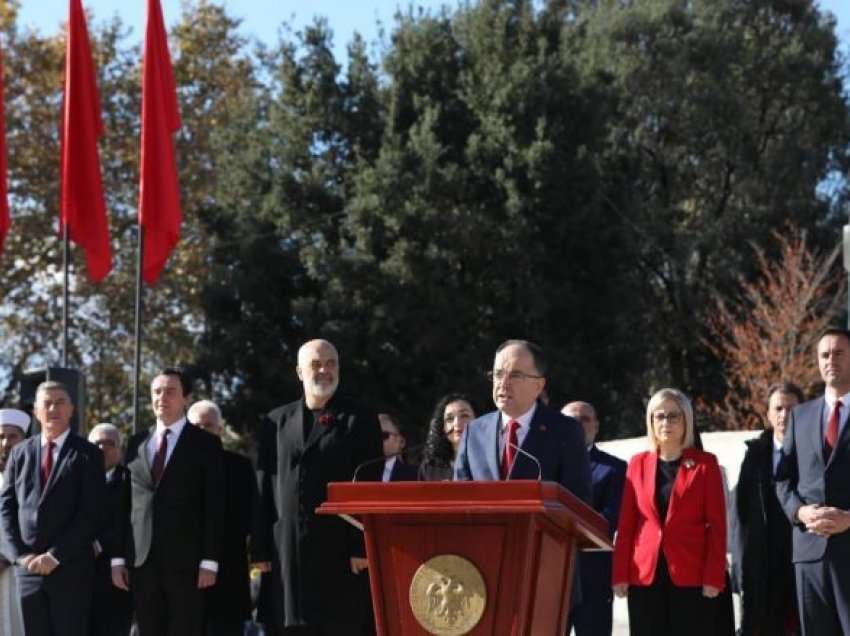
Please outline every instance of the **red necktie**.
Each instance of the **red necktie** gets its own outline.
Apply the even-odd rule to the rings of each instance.
[[[831,454],[837,443],[840,418],[840,409],[842,405],[841,401],[837,400],[834,407],[827,425],[824,440],[824,457],[825,461],[829,460]]]
[[[55,447],[55,442],[48,440],[46,450],[43,455],[42,459],[41,470],[42,483],[43,485],[47,483],[53,467],[53,450]]]
[[[151,472],[155,486],[160,480],[164,471],[166,461],[167,447],[167,438],[170,432],[170,430],[166,428],[160,436],[159,442],[152,465]]]
[[[511,470],[515,457],[518,440],[517,432],[520,425],[516,420],[510,420],[508,424],[507,437],[504,449],[503,459],[500,474],[502,480],[507,480]]]

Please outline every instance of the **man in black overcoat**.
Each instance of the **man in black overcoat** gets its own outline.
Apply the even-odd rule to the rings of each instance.
[[[111,575],[111,559],[123,557],[126,541],[126,524],[122,518],[129,506],[130,492],[130,478],[128,469],[122,465],[122,439],[120,431],[111,423],[101,423],[92,428],[88,437],[89,441],[102,450],[104,460],[106,491],[104,500],[100,504],[103,515],[102,526],[97,536],[93,601],[89,623],[89,636],[128,636],[132,620],[132,601],[129,592],[113,585]]]
[[[777,383],[768,388],[768,428],[757,438],[749,441],[735,492],[735,510],[736,518],[734,541],[734,570],[743,601],[741,636],[765,634],[783,635],[796,633],[797,625],[791,538],[791,526],[780,504],[775,492],[774,471],[779,462],[787,422],[793,407],[804,400],[799,388],[789,383]]]
[[[261,492],[260,520],[262,524],[254,554],[255,561],[270,570],[272,559],[277,555],[282,586],[282,604],[278,628],[286,635],[335,636],[356,633],[364,611],[356,590],[356,576],[366,568],[361,533],[340,518],[315,515],[315,509],[326,500],[328,482],[350,482],[358,466],[367,463],[358,473],[358,480],[380,478],[382,451],[381,431],[375,415],[366,413],[336,394],[339,378],[339,359],[335,347],[327,340],[311,340],[299,349],[296,371],[305,391],[301,399],[275,409],[268,414],[259,436],[258,453],[258,476]]]
[[[250,617],[251,611],[248,541],[251,534],[253,509],[257,495],[254,471],[249,459],[233,451],[225,450],[223,460],[225,487],[223,494],[225,511],[218,576],[214,586],[206,590],[205,607],[205,636],[243,636],[245,623]],[[192,404],[187,413],[189,422],[220,438],[226,432],[219,407],[214,402],[203,400]]]

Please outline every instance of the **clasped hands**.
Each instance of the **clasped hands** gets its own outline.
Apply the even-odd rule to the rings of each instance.
[[[28,554],[19,558],[18,563],[32,573],[44,576],[48,576],[58,567],[59,563],[49,552],[37,555],[35,554]]]
[[[807,531],[822,537],[827,537],[847,531],[850,527],[850,512],[835,507],[818,504],[808,504],[799,508],[797,512],[797,519],[805,525]]]

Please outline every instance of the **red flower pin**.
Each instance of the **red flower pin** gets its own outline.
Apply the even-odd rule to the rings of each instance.
[[[328,427],[333,424],[335,418],[332,413],[328,412],[323,412],[318,419],[319,424],[323,426]]]

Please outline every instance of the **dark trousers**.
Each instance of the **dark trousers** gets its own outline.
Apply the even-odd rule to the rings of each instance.
[[[178,571],[163,571],[150,560],[142,566],[131,571],[131,586],[140,636],[203,636],[203,595],[197,586],[198,570]]]
[[[590,596],[587,591],[583,590],[582,602],[571,610],[567,630],[567,634],[574,628],[576,636],[611,636],[613,624],[613,599],[607,594]]]
[[[229,619],[217,617],[207,619],[204,633],[207,636],[244,636],[245,628],[245,621],[240,619]]]
[[[820,561],[808,563],[795,563],[795,569],[802,636],[840,636],[850,634],[850,568],[850,564],[837,562],[830,554],[830,550],[828,545],[825,555]]]
[[[114,586],[111,580],[111,570],[107,556],[103,555],[96,562],[93,584],[93,592],[91,610],[89,620],[89,636],[129,636],[132,619],[132,601],[129,593]]]
[[[92,590],[93,562],[70,565],[60,565],[48,576],[33,575],[24,568],[17,566],[16,573],[20,595],[25,633],[29,636],[86,636]]]
[[[356,629],[349,625],[328,623],[316,626],[308,626],[290,627],[284,628],[282,632],[283,636],[340,636],[356,634]]]
[[[662,554],[659,558],[655,579],[650,586],[630,585],[628,591],[628,601],[630,636],[713,636],[715,619],[715,605],[712,600],[703,597],[701,587],[678,587],[671,582],[665,559]]]

